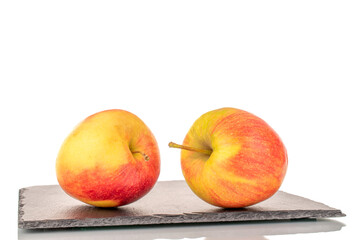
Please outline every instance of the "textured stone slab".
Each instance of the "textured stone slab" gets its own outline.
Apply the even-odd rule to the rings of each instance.
[[[19,228],[30,229],[59,228],[109,226],[138,225],[212,222],[231,222],[259,220],[281,220],[307,218],[320,218],[337,217],[346,216],[338,209],[332,208],[321,203],[280,191],[269,199],[253,206],[241,209],[225,209],[212,206],[198,198],[189,188],[184,181],[168,181],[164,182],[158,182],[152,191],[144,197],[136,202],[123,207],[107,209],[94,207],[83,203],[70,197],[57,185],[41,186],[37,186],[19,189],[19,213],[18,224]]]

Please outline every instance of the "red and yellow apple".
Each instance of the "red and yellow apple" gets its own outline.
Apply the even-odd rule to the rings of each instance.
[[[183,174],[188,185],[197,196],[209,203],[216,206],[228,208],[238,208],[253,205],[271,197],[279,188],[284,178],[287,168],[288,161],[285,146],[276,132],[264,121],[258,117],[248,112],[233,108],[222,108],[205,113],[196,120],[187,134],[182,145],[169,142],[169,147],[181,148],[181,165]]]
[[[70,134],[65,140],[60,149],[56,162],[56,172],[58,181],[63,190],[71,196],[79,200],[88,204],[100,207],[114,207],[128,204],[137,200],[149,192],[156,182],[158,178],[160,170],[160,159],[158,146],[155,138],[149,129],[140,118],[133,114],[123,110],[114,109],[104,111],[91,115],[81,122]]]

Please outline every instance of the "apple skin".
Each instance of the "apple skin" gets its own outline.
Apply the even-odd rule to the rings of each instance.
[[[134,202],[149,192],[157,181],[160,171],[160,159],[158,146],[155,138],[147,126],[135,115],[127,111],[116,109],[103,111],[92,115],[81,122],[70,134],[65,140],[61,147],[56,160],[56,168],[57,180],[64,191],[69,195],[81,201],[94,206],[101,207],[115,207],[125,205]],[[141,153],[146,154],[148,158],[147,161]]]
[[[192,151],[184,150],[181,151],[181,165],[183,174],[188,185],[196,195],[205,201],[213,205],[226,208],[239,208],[249,206],[260,202],[272,196],[279,188],[284,178],[288,166],[287,152],[283,143],[275,131],[264,121],[258,117],[248,112],[233,108],[222,108],[205,113],[196,120],[183,141],[183,145],[203,149],[212,150],[211,155]]]

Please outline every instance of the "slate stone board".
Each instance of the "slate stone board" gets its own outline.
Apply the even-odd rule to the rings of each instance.
[[[163,224],[186,223],[237,222],[241,221],[278,220],[309,218],[325,218],[346,216],[338,209],[332,208],[321,203],[280,191],[267,200],[249,207],[240,209],[225,209],[212,206],[198,198],[190,189],[184,181],[164,181],[158,183],[144,198],[125,206],[110,209],[93,207],[72,198],[65,193],[58,185],[36,186],[19,189],[19,209],[18,224],[19,228],[28,229],[66,228],[138,225]]]

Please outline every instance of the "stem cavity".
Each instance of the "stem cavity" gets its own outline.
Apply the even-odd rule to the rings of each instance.
[[[142,152],[138,151],[134,151],[131,153],[135,154],[133,153],[138,153],[142,155],[143,156],[145,161],[149,161],[150,160],[149,156]]]

